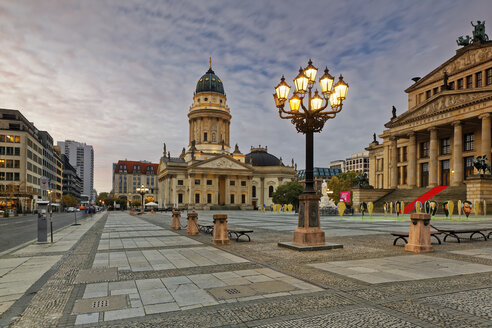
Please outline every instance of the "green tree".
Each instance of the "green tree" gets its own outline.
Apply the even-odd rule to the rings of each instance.
[[[289,182],[280,186],[274,191],[273,196],[273,202],[277,204],[293,204],[297,210],[299,200],[299,196],[304,190],[303,186],[297,182],[293,181],[294,182]]]
[[[109,194],[106,192],[102,192],[98,194],[97,199],[98,204],[100,201],[104,202],[108,197],[109,199]]]
[[[78,203],[78,200],[73,195],[69,194],[66,194],[62,196],[62,203],[64,207],[72,207]]]
[[[357,185],[357,178],[360,174],[352,170],[338,174],[337,176],[331,178],[328,183],[328,187],[333,193],[328,195],[332,201],[336,204],[340,201],[340,191],[350,191],[353,187]],[[351,201],[348,205],[352,205]]]

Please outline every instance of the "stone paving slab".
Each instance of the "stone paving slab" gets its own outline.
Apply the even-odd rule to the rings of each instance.
[[[194,245],[200,245],[201,243],[190,238],[183,236],[160,236],[156,237],[150,237],[130,238],[118,239],[120,238],[102,239],[98,247],[98,251],[103,251],[121,249],[150,248],[155,247],[183,246]]]
[[[450,253],[464,255],[492,260],[492,248],[480,248],[476,249],[472,249],[455,251],[450,251]]]
[[[322,270],[331,272],[373,284],[390,282],[437,278],[452,276],[463,274],[468,274],[488,272],[492,272],[492,266],[472,263],[461,261],[423,255],[410,255],[406,256],[387,257],[372,259],[341,261],[335,261],[308,265]]]
[[[130,270],[135,272],[142,271],[166,270],[180,268],[186,268],[222,264],[245,263],[249,262],[248,260],[220,250],[213,247],[208,246],[206,247],[198,247],[178,249],[158,249],[103,253],[97,253],[93,264],[93,268],[116,267],[120,270]]]
[[[116,314],[120,314],[126,318],[136,318],[144,315],[174,311],[217,305],[221,303],[240,302],[271,297],[290,296],[302,293],[322,292],[321,288],[273,270],[266,268],[258,269],[242,270],[209,274],[203,274],[162,278],[144,279],[105,283],[87,284],[83,299],[92,299],[118,295],[127,295],[131,302],[130,308],[119,312],[111,311],[104,312],[103,322],[119,319]],[[78,322],[83,322],[85,317],[77,318]],[[235,293],[235,290],[244,290],[243,293]],[[231,295],[226,289],[233,290]]]

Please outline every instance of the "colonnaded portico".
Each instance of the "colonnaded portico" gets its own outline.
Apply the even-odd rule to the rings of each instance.
[[[370,169],[369,176],[370,184],[377,188],[387,189],[423,187],[433,187],[441,185],[456,186],[461,185],[476,172],[473,166],[473,158],[486,155],[489,165],[491,157],[492,72],[492,41],[479,41],[458,50],[456,55],[405,90],[408,94],[408,110],[397,117],[394,109],[393,116],[385,125],[386,129],[378,136],[383,139],[383,143],[373,142],[366,148],[370,153]]]

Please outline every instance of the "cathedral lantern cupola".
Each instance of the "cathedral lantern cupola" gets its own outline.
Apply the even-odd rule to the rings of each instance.
[[[206,154],[225,154],[230,152],[230,122],[231,118],[230,111],[226,104],[227,99],[224,90],[223,82],[215,73],[212,69],[211,59],[210,58],[208,71],[198,80],[193,98],[193,103],[190,108],[188,116],[189,120],[189,141],[188,150],[194,143],[196,150],[195,154],[199,157],[202,153],[206,158]]]

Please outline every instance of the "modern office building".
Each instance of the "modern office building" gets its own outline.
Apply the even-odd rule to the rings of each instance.
[[[91,202],[96,202],[92,197],[94,186],[94,151],[92,146],[72,140],[58,141],[57,144],[60,148],[61,152],[68,157],[70,163],[76,170],[78,175],[82,180],[82,195]]]
[[[63,195],[69,194],[80,200],[82,191],[82,179],[78,176],[77,171],[70,163],[69,159],[66,155],[62,154],[63,168]]]
[[[361,152],[352,154],[351,157],[347,158],[345,161],[345,167],[344,171],[353,171],[361,173],[365,173],[368,174],[369,172],[369,153],[370,152],[366,151],[365,152]]]
[[[36,201],[42,194],[40,187],[40,179],[43,174],[43,167],[44,149],[39,137],[39,132],[34,125],[25,118],[18,110],[4,109],[0,109],[0,208],[4,208],[15,209],[19,212],[32,212],[36,207]]]
[[[333,177],[343,172],[340,168],[327,168],[313,167],[314,187],[315,189],[320,195],[321,193],[323,181],[328,182]],[[305,186],[305,170],[298,170],[298,182]]]

